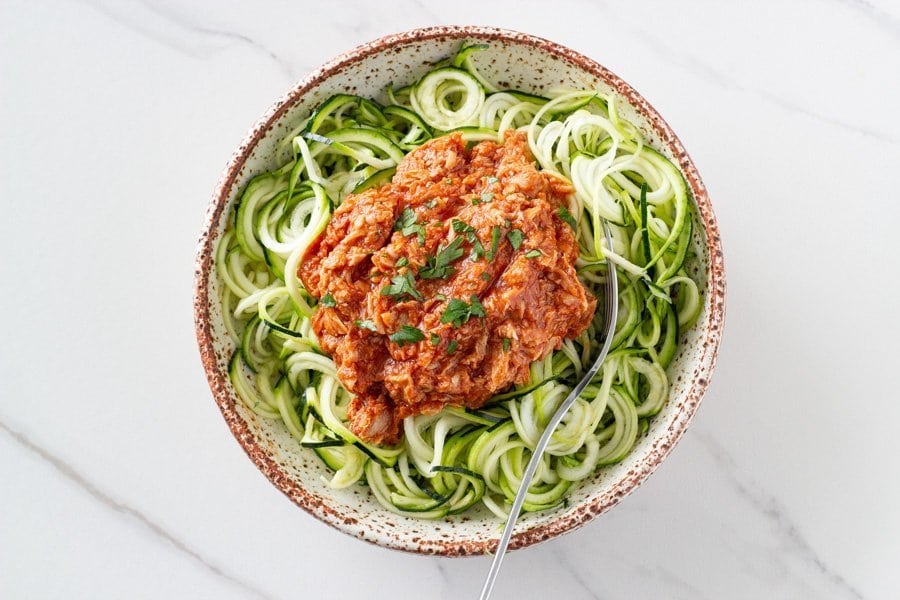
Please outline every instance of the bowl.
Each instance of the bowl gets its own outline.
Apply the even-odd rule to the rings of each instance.
[[[480,71],[503,87],[538,93],[551,87],[597,88],[618,95],[622,115],[640,127],[649,144],[675,162],[684,174],[696,205],[694,234],[695,268],[705,302],[697,323],[682,336],[679,354],[669,367],[670,399],[623,462],[603,469],[571,491],[567,505],[546,512],[523,514],[510,548],[522,548],[573,530],[610,509],[645,480],[669,454],[690,423],[707,388],[716,357],[724,320],[724,264],[718,229],[708,195],[696,169],[678,138],[654,108],[626,82],[590,58],[553,42],[522,33],[487,27],[463,26],[419,29],[381,38],[342,55],[309,74],[265,113],[238,147],[219,180],[210,203],[196,258],[194,309],[196,332],[202,360],[214,398],[237,441],[264,475],[293,502],[317,518],[352,536],[386,547],[418,553],[454,556],[488,553],[494,550],[501,526],[485,509],[437,521],[422,521],[399,516],[382,508],[363,485],[334,491],[321,482],[326,469],[313,452],[300,447],[281,423],[258,416],[238,401],[227,374],[227,362],[234,348],[224,327],[219,300],[220,283],[213,272],[215,249],[239,192],[250,178],[286,159],[275,143],[314,107],[335,93],[346,92],[371,97],[378,97],[390,81],[400,86],[414,81],[439,60],[451,54],[464,42],[484,42],[491,46],[476,57]]]

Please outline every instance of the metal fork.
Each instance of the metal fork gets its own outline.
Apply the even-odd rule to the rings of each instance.
[[[572,405],[599,370],[609,351],[617,318],[618,296],[616,268],[607,257],[608,275],[606,290],[606,317],[604,342],[599,354],[590,368],[552,416],[534,449],[530,460],[526,468],[507,521],[499,541],[494,558],[480,594],[480,600],[487,600],[490,596],[509,544],[526,495],[541,459],[553,433]],[[612,248],[611,234],[608,226],[604,220],[603,225],[607,248]]]

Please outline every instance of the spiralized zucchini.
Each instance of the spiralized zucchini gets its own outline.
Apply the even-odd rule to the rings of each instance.
[[[692,221],[688,189],[677,167],[645,143],[636,127],[618,115],[615,98],[596,91],[564,91],[544,97],[498,88],[479,73],[472,58],[484,46],[469,46],[408,88],[387,90],[389,105],[344,93],[327,100],[283,141],[294,157],[280,168],[255,177],[242,192],[232,223],[219,242],[216,257],[226,327],[237,348],[230,362],[230,378],[240,400],[260,416],[281,421],[301,445],[315,451],[333,473],[324,480],[336,489],[366,481],[374,497],[390,511],[416,518],[438,518],[463,512],[480,503],[504,519],[533,448],[551,415],[598,352],[603,315],[599,313],[586,331],[543,360],[531,364],[528,384],[496,396],[478,411],[447,406],[440,414],[409,417],[404,421],[404,440],[395,448],[362,443],[347,427],[346,411],[351,397],[337,378],[333,361],[321,351],[310,327],[317,300],[306,292],[296,274],[305,249],[324,230],[335,206],[348,194],[388,182],[403,155],[430,139],[457,130],[469,141],[502,140],[508,130],[523,129],[540,168],[570,180],[576,190],[568,207],[581,251],[576,266],[588,289],[601,298],[610,265],[617,267],[620,302],[612,349],[602,368],[557,428],[528,493],[524,510],[540,511],[562,504],[569,489],[601,467],[623,460],[669,395],[666,369],[677,352],[679,335],[697,319],[703,302],[697,285],[683,266],[690,252]],[[606,247],[600,219],[609,221],[613,247]]]

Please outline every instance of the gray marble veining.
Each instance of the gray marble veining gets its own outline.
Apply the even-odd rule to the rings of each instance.
[[[275,600],[275,597],[217,566],[173,533],[135,507],[117,500],[99,487],[68,463],[36,443],[23,433],[13,429],[0,419],[0,430],[17,444],[49,465],[61,476],[71,481],[98,503],[122,517],[130,519],[138,523],[153,535],[210,572],[247,592],[248,596],[265,600]]]
[[[882,30],[896,40],[900,42],[900,18],[878,6],[866,0],[837,0],[841,3],[853,9],[864,16],[875,26]]]
[[[246,46],[275,63],[289,82],[294,82],[301,70],[295,70],[291,63],[271,50],[263,43],[239,32],[215,29],[192,22],[186,15],[157,3],[138,0],[123,2],[96,0],[81,0],[88,6],[113,20],[118,24],[188,56],[198,59],[205,59],[220,48],[229,44],[240,44]]]
[[[832,586],[843,597],[861,600],[865,597],[821,558],[789,516],[777,497],[765,491],[759,483],[741,475],[735,460],[724,446],[710,433],[695,429],[694,434],[708,452],[720,469],[722,474],[741,498],[771,524],[782,541],[784,549],[798,557]]]
[[[768,89],[759,89],[748,86],[721,69],[706,61],[682,50],[669,38],[664,39],[656,34],[625,19],[612,8],[604,3],[598,3],[596,7],[601,7],[604,14],[632,32],[636,41],[651,50],[666,63],[678,66],[696,78],[726,90],[752,95],[784,110],[810,118],[822,123],[871,138],[878,141],[894,145],[900,145],[900,139],[882,131],[839,119],[802,106],[789,98],[781,96]],[[860,0],[847,0],[854,6],[866,7],[866,14],[877,13],[875,8]],[[883,19],[876,19],[877,23],[882,23]]]

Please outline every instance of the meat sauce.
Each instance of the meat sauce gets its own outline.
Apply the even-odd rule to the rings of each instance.
[[[573,191],[566,181],[537,170],[523,133],[509,131],[503,144],[482,142],[469,149],[459,133],[432,140],[405,156],[389,184],[344,198],[325,231],[308,249],[298,273],[309,292],[321,300],[311,324],[323,350],[333,356],[340,381],[354,396],[348,410],[351,430],[364,441],[393,444],[402,438],[402,419],[411,415],[437,412],[447,404],[475,408],[511,385],[527,382],[530,363],[559,348],[563,339],[576,337],[589,325],[597,302],[577,278],[574,266],[578,251],[573,229],[561,217],[560,209]]]

